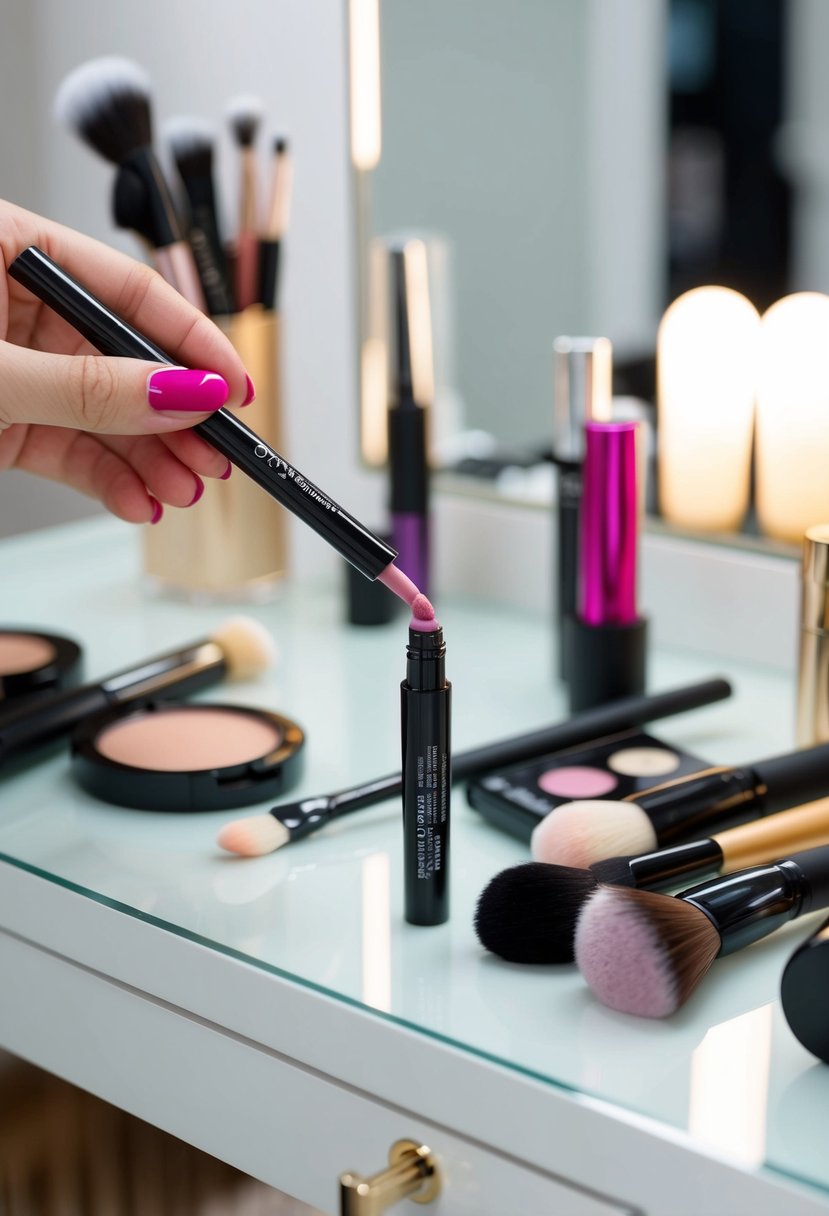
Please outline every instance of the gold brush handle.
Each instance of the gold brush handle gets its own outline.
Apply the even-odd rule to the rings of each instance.
[[[429,1148],[415,1141],[403,1139],[394,1143],[389,1151],[389,1164],[388,1168],[368,1178],[349,1172],[340,1175],[340,1216],[381,1216],[391,1206],[406,1197],[423,1204],[431,1202],[440,1193],[440,1177],[437,1164]]]
[[[722,850],[724,862],[721,872],[726,873],[786,857],[790,853],[829,844],[829,798],[824,798],[798,808],[778,813],[765,819],[749,823],[712,835]]]

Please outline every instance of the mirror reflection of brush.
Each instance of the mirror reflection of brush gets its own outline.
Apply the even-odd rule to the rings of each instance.
[[[164,125],[164,135],[172,154],[189,203],[189,227],[188,234],[209,312],[213,317],[233,313],[233,299],[228,267],[220,232],[213,174],[215,131],[210,123],[198,118],[172,117]]]
[[[452,765],[452,780],[456,783],[476,775],[577,745],[613,732],[630,728],[721,700],[731,695],[731,688],[726,680],[715,678],[659,693],[643,694],[619,699],[569,717],[564,721],[527,734],[515,736],[455,754]],[[403,787],[399,771],[347,789],[277,806],[261,815],[233,821],[224,827],[217,838],[220,847],[242,856],[260,856],[274,851],[320,830],[335,819],[399,795]]]
[[[731,873],[759,862],[771,861],[795,849],[806,849],[829,843],[829,798],[701,839],[645,855],[612,858],[582,869],[534,861],[510,867],[494,876],[479,898],[475,916],[475,929],[483,947],[509,962],[546,965],[573,962],[575,929],[581,909],[600,884],[657,891],[711,875]]]
[[[151,87],[148,75],[131,60],[114,56],[106,56],[88,61],[71,72],[62,83],[55,98],[55,112],[58,119],[99,155],[126,174],[116,192],[116,224],[124,227],[124,219],[139,220],[136,229],[151,245],[156,266],[165,279],[196,307],[205,310],[205,302],[190,247],[184,237],[173,199],[152,147]],[[143,201],[138,194],[134,177],[142,180],[145,190]]]
[[[653,1018],[667,1017],[681,1007],[699,986],[716,958],[738,950],[762,938],[797,916],[829,907],[829,845],[700,884],[675,896],[602,885],[587,901],[578,920],[575,937],[575,961],[598,1000],[617,1011]]]
[[[550,812],[533,831],[531,846],[535,860],[584,868],[607,858],[652,851],[703,834],[705,830],[765,816],[829,795],[829,742],[736,767],[720,767],[696,773],[653,787],[621,802],[602,799],[569,802]]]

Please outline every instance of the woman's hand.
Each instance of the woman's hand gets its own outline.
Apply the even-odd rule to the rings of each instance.
[[[222,405],[242,405],[253,399],[253,386],[236,351],[219,329],[148,267],[92,239],[0,200],[0,249],[4,263],[0,275],[0,470],[14,467],[61,482],[100,500],[114,515],[133,523],[158,522],[164,502],[181,508],[195,504],[203,492],[202,477],[227,477],[230,463],[190,428]],[[6,274],[9,264],[28,245],[38,245],[112,309],[183,364],[182,369],[131,359],[101,356],[64,321]]]

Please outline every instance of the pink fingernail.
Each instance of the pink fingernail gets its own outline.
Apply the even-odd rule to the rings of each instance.
[[[148,402],[153,410],[161,412],[211,412],[217,410],[227,401],[229,393],[226,381],[219,374],[203,370],[174,367],[166,367],[150,372],[147,383]]]
[[[228,460],[227,467],[224,472],[220,475],[220,479],[225,481],[229,479],[231,475],[233,466],[230,460]]]
[[[163,508],[161,503],[150,495],[150,501],[153,505],[153,512],[150,521],[151,526],[156,524],[161,520],[163,513]]]
[[[194,495],[191,500],[187,505],[191,507],[197,503],[200,500],[204,493],[205,485],[201,478],[198,475],[194,474],[194,478],[196,482],[196,487]]]
[[[245,398],[241,404],[243,407],[249,405],[255,400],[256,392],[254,384],[250,376],[246,372],[247,393]]]

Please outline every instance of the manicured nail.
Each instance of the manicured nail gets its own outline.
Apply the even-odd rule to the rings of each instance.
[[[187,505],[191,507],[197,503],[200,500],[204,493],[205,485],[201,478],[198,475],[194,474],[194,478],[196,482],[196,487],[194,495],[191,500]]]
[[[150,495],[150,500],[153,505],[153,510],[151,518],[149,522],[152,526],[156,524],[161,520],[163,513],[163,508],[161,503]]]
[[[224,472],[220,475],[220,479],[225,481],[229,479],[231,475],[233,466],[232,467],[232,462],[228,459],[227,467]]]
[[[256,392],[254,384],[250,376],[246,372],[247,393],[245,398],[240,405],[245,406],[250,404],[255,400]]]
[[[212,412],[224,405],[228,397],[228,387],[226,381],[219,374],[203,370],[174,367],[165,367],[150,373],[147,383],[148,402],[155,411],[179,413],[184,412]]]

